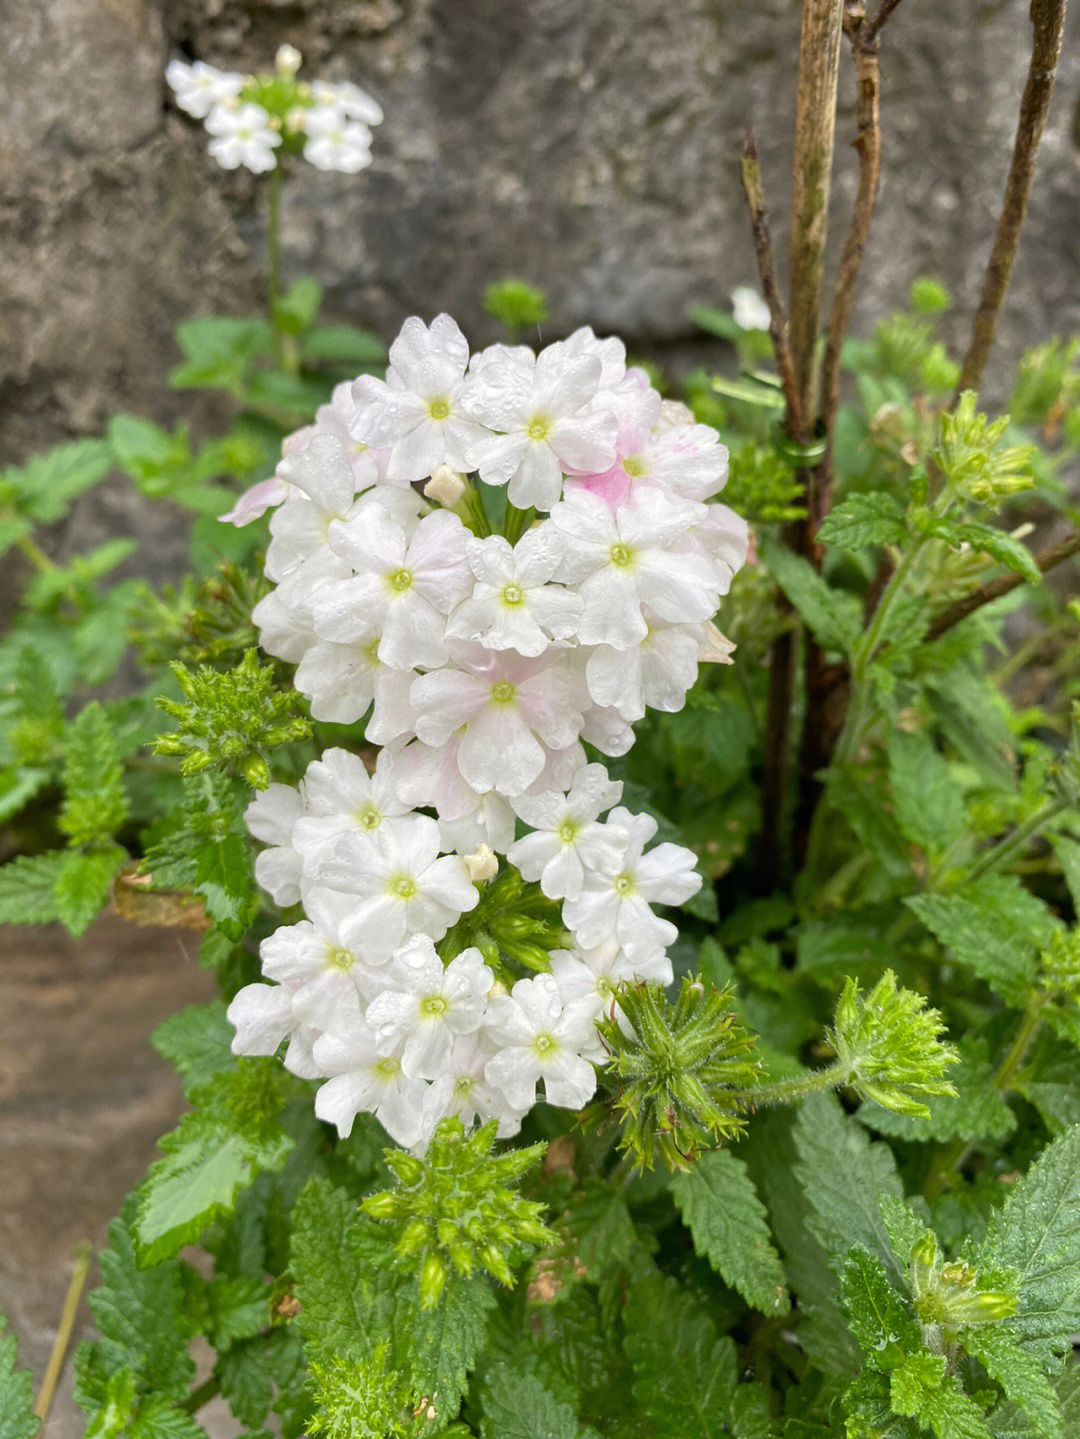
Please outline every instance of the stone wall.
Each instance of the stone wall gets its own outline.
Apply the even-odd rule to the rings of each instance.
[[[314,271],[326,286],[333,311],[391,335],[406,314],[450,309],[477,341],[494,333],[479,304],[485,282],[513,273],[546,287],[552,297],[552,335],[582,322],[623,333],[638,348],[677,358],[701,345],[687,314],[693,304],[719,301],[754,273],[735,165],[745,122],[754,122],[782,256],[799,0],[312,0],[0,0],[0,464],[74,434],[93,433],[118,406],[174,420],[191,401],[166,390],[173,322],[193,311],[245,311],[258,303],[262,221],[252,176],[222,173],[206,155],[203,130],[171,107],[162,75],[173,54],[246,69],[268,64],[285,38],[303,50],[309,74],[358,79],[382,100],[388,117],[376,136],[374,166],[355,178],[303,169],[287,185],[284,226],[286,274]],[[955,0],[935,6],[908,0],[891,20],[883,42],[884,185],[855,325],[901,300],[914,274],[939,274],[971,309],[988,249],[1027,60],[1028,29],[1025,0]],[[1080,166],[1075,120],[1080,84],[1080,9],[1074,7],[1025,239],[1001,329],[1004,356],[1050,330],[1080,330]],[[853,192],[854,86],[845,56],[833,241],[839,243]]]

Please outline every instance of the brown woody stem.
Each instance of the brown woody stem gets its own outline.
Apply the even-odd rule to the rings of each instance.
[[[802,418],[788,338],[787,322],[776,278],[768,214],[762,185],[755,139],[752,128],[747,128],[740,166],[740,175],[749,208],[756,261],[763,292],[770,314],[769,332],[786,403],[789,432],[794,428],[796,438],[802,427]]]
[[[926,635],[927,642],[933,641],[983,606],[1001,597],[1026,582],[1020,574],[1011,574],[991,581],[939,612],[931,622]],[[1045,548],[1033,557],[1040,571],[1044,574],[1080,551],[1080,530],[1055,544]]]
[[[963,391],[979,389],[990,352],[1002,303],[1008,286],[1018,247],[1032,182],[1036,158],[1053,91],[1055,71],[1059,58],[1067,0],[1031,0],[1029,14],[1033,29],[1032,54],[1022,97],[1010,168],[1005,188],[1003,205],[985,274],[981,299],[973,321],[971,338],[953,400],[954,407]]]

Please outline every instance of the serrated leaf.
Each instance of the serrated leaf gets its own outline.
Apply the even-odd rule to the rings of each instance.
[[[854,595],[831,587],[807,560],[789,550],[771,542],[762,544],[762,554],[766,568],[817,640],[826,649],[849,654],[861,630],[861,605]]]
[[[85,439],[61,446],[31,459],[22,468],[5,470],[0,477],[0,482],[14,488],[16,507],[39,523],[53,523],[65,515],[72,499],[98,482],[110,470],[112,457],[109,445],[101,439]]]
[[[964,833],[966,822],[963,792],[954,778],[949,765],[923,732],[909,733],[897,729],[891,732],[888,743],[889,777],[897,823],[907,839],[931,853],[941,854]]]
[[[1051,838],[1051,843],[1059,862],[1075,908],[1080,914],[1080,842],[1067,836],[1059,835]]]
[[[929,1118],[900,1115],[872,1103],[863,1103],[857,1117],[869,1127],[890,1137],[912,1141],[942,1143],[954,1138],[967,1140],[1004,1138],[1016,1128],[1016,1116],[997,1089],[992,1086],[986,1041],[965,1036],[958,1044],[959,1062],[948,1069],[948,1078],[957,1090],[956,1095],[927,1097],[926,1103],[930,1111]]]
[[[867,909],[854,909],[800,924],[797,933],[797,957],[799,970],[829,970],[849,974],[853,970],[874,966],[879,972],[885,958],[882,936],[898,913],[895,906],[875,906]]]
[[[878,1202],[883,1195],[902,1196],[903,1189],[891,1150],[883,1143],[871,1144],[865,1133],[831,1095],[818,1095],[804,1101],[795,1124],[794,1138],[799,1160],[796,1170],[813,1213],[808,1226],[828,1255],[831,1268],[841,1273],[849,1248],[857,1244],[882,1261],[889,1273],[903,1283],[904,1273],[892,1251]]]
[[[771,1239],[767,1216],[743,1161],[724,1149],[704,1154],[689,1171],[676,1175],[671,1185],[673,1197],[690,1230],[698,1253],[707,1258],[717,1273],[753,1307],[768,1315],[782,1315],[790,1309],[782,1265]]]
[[[465,1279],[452,1280],[435,1309],[408,1308],[406,1323],[410,1381],[421,1393],[431,1396],[441,1422],[446,1422],[455,1417],[468,1384],[468,1374],[473,1367],[486,1339],[488,1317],[496,1302],[491,1285],[484,1275],[477,1274]]]
[[[184,1078],[185,1093],[189,1095],[193,1089],[207,1082],[220,1072],[236,1067],[231,1045],[235,1031],[226,1018],[225,1001],[216,1000],[207,1004],[190,1006],[171,1016],[153,1031],[150,1041],[160,1055],[174,1064]]]
[[[75,938],[81,936],[91,922],[108,904],[113,879],[128,859],[127,853],[117,845],[104,849],[93,850],[86,853],[73,852],[66,855],[57,875],[55,890],[56,916]]]
[[[893,1372],[891,1385],[894,1411],[913,1418],[931,1430],[937,1439],[994,1439],[982,1411],[970,1396],[964,1392],[955,1376],[944,1374],[944,1357],[929,1355],[924,1351],[919,1355],[909,1357],[905,1368]],[[940,1361],[942,1378],[935,1388],[925,1382],[924,1375],[929,1366],[928,1361]]]
[[[140,1404],[137,1416],[126,1428],[125,1432],[129,1439],[206,1439],[206,1431],[187,1413],[173,1404],[151,1395],[144,1403]]]
[[[1026,1175],[1017,1182],[1003,1208],[992,1214],[978,1258],[980,1266],[1010,1273],[1019,1299],[1019,1311],[1003,1323],[1025,1351],[1048,1365],[1070,1348],[1073,1334],[1080,1328],[1080,1125],[1053,1141]]]
[[[594,1431],[582,1429],[571,1406],[557,1400],[536,1376],[517,1372],[504,1365],[496,1365],[488,1373],[482,1396],[483,1416],[480,1427],[483,1439],[582,1439]]]
[[[961,1331],[959,1338],[964,1349],[981,1363],[991,1377],[1000,1384],[1007,1398],[1015,1403],[1036,1422],[1038,1433],[1045,1439],[1059,1439],[1063,1434],[1060,1404],[1043,1367],[1032,1355],[1019,1348],[1011,1332],[1000,1324],[975,1327]]]
[[[0,1439],[34,1439],[42,1424],[33,1413],[34,1395],[34,1377],[30,1370],[16,1370],[17,1342],[13,1335],[3,1336],[2,1332],[6,1325],[6,1318],[0,1313]]]
[[[657,1275],[640,1278],[631,1286],[623,1317],[626,1332],[625,1349],[634,1369],[633,1391],[643,1414],[654,1427],[656,1439],[687,1439],[687,1435],[715,1439],[727,1434],[729,1413],[737,1388],[736,1354],[731,1339],[719,1337],[712,1321],[693,1296],[672,1279]]]
[[[921,1345],[920,1331],[901,1296],[890,1284],[883,1263],[857,1245],[848,1254],[841,1277],[841,1289],[851,1331],[865,1354],[870,1368],[888,1370],[901,1363],[905,1355],[916,1352]]]
[[[125,1368],[136,1374],[140,1393],[152,1394],[165,1401],[185,1399],[195,1375],[195,1365],[187,1350],[188,1335],[183,1317],[184,1298],[178,1261],[166,1261],[146,1271],[137,1267],[133,1232],[134,1202],[130,1197],[122,1214],[109,1228],[110,1247],[100,1255],[103,1284],[90,1295],[89,1306],[97,1322],[99,1337],[87,1348],[82,1367],[92,1374],[107,1376]]]
[[[0,771],[0,825],[5,823],[20,812],[26,805],[44,786],[50,778],[48,769],[36,769],[8,768]]]
[[[239,940],[254,916],[254,882],[250,850],[240,835],[231,832],[218,840],[212,840],[194,849],[194,890],[205,902],[207,913],[231,939]]]
[[[370,1222],[360,1222],[356,1200],[324,1179],[311,1179],[294,1206],[290,1264],[301,1309],[295,1322],[307,1341],[309,1355],[359,1359],[372,1352],[386,1336],[392,1318],[391,1281],[385,1269],[393,1250],[384,1231],[374,1232]]]
[[[84,707],[69,727],[65,736],[64,799],[58,822],[60,828],[74,845],[100,845],[111,841],[128,817],[130,806],[111,722],[100,703],[92,702]]]
[[[605,1181],[585,1181],[580,1190],[575,1193],[569,1213],[570,1230],[576,1242],[576,1256],[593,1279],[612,1266],[627,1266],[639,1244],[625,1199]]]
[[[1039,583],[1043,576],[1029,549],[1014,537],[993,527],[969,523],[957,527],[958,539],[1022,576],[1028,583]]]
[[[901,544],[907,535],[903,507],[891,494],[882,491],[851,495],[830,511],[818,529],[818,542],[846,549],[856,549],[871,545]]]
[[[987,876],[952,894],[926,894],[907,897],[905,902],[956,960],[982,979],[1012,1006],[1023,1009],[1035,978],[1037,951],[1048,946],[1056,925],[1049,909],[1011,876]]]
[[[294,1329],[276,1326],[267,1333],[234,1343],[218,1355],[214,1370],[223,1395],[236,1419],[249,1428],[263,1423],[273,1399],[275,1385],[280,1389],[289,1383],[303,1362],[301,1339]]]
[[[55,891],[57,879],[68,856],[67,851],[51,851],[35,856],[21,856],[0,867],[0,924],[46,923],[59,918]]]
[[[1054,1380],[1052,1386],[1059,1406],[1062,1428],[1066,1439],[1073,1439],[1073,1435],[1080,1434],[1080,1364],[1074,1358]],[[1042,1432],[1034,1426],[1031,1420],[1013,1402],[1006,1402],[991,1416],[994,1434],[1002,1439],[1044,1439]]]

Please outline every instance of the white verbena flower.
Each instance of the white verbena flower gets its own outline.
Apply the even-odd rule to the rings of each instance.
[[[304,158],[320,170],[344,173],[356,173],[372,163],[371,132],[365,124],[348,118],[343,109],[333,105],[313,107],[303,112],[303,125],[307,138],[304,148]]]
[[[479,1031],[486,1012],[486,997],[495,979],[478,948],[466,948],[445,967],[428,936],[419,934],[397,951],[389,967],[390,985],[370,1003],[365,1017],[379,1044],[393,1051],[401,1044],[401,1065],[405,1076],[436,1080],[447,1060],[454,1037]]]
[[[550,583],[562,555],[562,542],[552,527],[544,522],[526,533],[513,548],[504,537],[469,538],[466,547],[469,564],[476,579],[471,595],[453,610],[447,626],[447,636],[478,642],[486,648],[499,650],[512,649],[529,658],[541,654],[553,640],[566,640],[573,636],[584,605],[579,596],[561,586]]]
[[[569,791],[517,796],[512,802],[515,812],[535,831],[511,846],[506,855],[526,880],[539,880],[542,892],[550,898],[576,898],[580,893],[586,869],[613,865],[621,855],[617,835],[597,821],[600,814],[618,802],[622,791],[622,782],[612,782],[602,764],[589,764],[578,772]]]
[[[346,1014],[333,1030],[321,1035],[314,1043],[314,1058],[321,1074],[330,1076],[329,1081],[320,1087],[315,1097],[316,1116],[335,1125],[343,1139],[350,1134],[357,1112],[372,1112],[395,1141],[407,1149],[424,1142],[423,1119],[427,1082],[404,1074],[399,1047],[388,1054],[362,1017]]]
[[[188,64],[178,59],[172,59],[166,67],[165,77],[175,96],[177,106],[195,118],[204,119],[217,105],[239,96],[247,77],[236,73],[221,71],[201,61]]]
[[[490,1019],[484,1032],[499,1048],[484,1070],[487,1081],[503,1092],[512,1108],[525,1111],[535,1103],[537,1081],[543,1078],[547,1103],[579,1110],[596,1090],[596,1072],[581,1051],[596,1051],[596,1030],[586,1006],[565,1006],[556,979],[548,973],[516,982],[509,996],[498,997],[490,1002]]]
[[[264,173],[274,169],[277,162],[274,152],[282,143],[281,133],[274,128],[270,115],[256,103],[242,103],[238,107],[218,103],[205,120],[207,130],[214,138],[207,149],[223,168],[232,169],[243,167],[255,173]]]

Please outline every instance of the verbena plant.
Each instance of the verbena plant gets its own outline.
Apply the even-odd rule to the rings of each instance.
[[[375,343],[359,332],[316,328],[317,290],[303,281],[279,298],[273,259],[270,321],[203,320],[182,331],[182,383],[226,388],[244,408],[233,434],[192,456],[186,435],[118,421],[105,447],[57,455],[9,479],[10,536],[42,571],[8,640],[7,801],[26,851],[0,872],[0,915],[83,927],[112,895],[127,914],[190,923],[222,996],[170,1018],[153,1042],[181,1071],[191,1107],[113,1226],[92,1305],[100,1336],[77,1352],[78,1396],[95,1439],[194,1439],[202,1406],[221,1394],[247,1434],[556,1436],[1067,1439],[1080,1420],[1080,1375],[1070,1353],[1080,1322],[1080,764],[1072,721],[1080,617],[1041,578],[1080,549],[1076,535],[1033,551],[1017,495],[1076,525],[1065,479],[1080,439],[1078,347],[1052,341],[1024,357],[1006,416],[988,420],[975,399],[1018,236],[1059,42],[1063,5],[1035,0],[1033,54],[1001,220],[968,353],[955,361],[934,333],[949,296],[929,280],[865,342],[844,337],[878,182],[878,39],[896,0],[868,19],[859,5],[805,0],[799,90],[790,323],[779,301],[752,137],[742,163],[766,301],[698,316],[740,353],[743,377],[691,376],[684,406],[663,400],[617,344],[580,332],[540,352],[499,346],[473,356],[450,317],[405,323],[383,383]],[[223,477],[258,482],[232,513],[271,527],[237,529],[226,566],[213,569],[209,524],[195,525],[197,580],[141,609],[132,634],[153,678],[144,697],[71,705],[105,674],[92,626],[112,629],[129,596],[95,589],[109,555],[56,570],[31,533],[115,457],[141,485],[215,515]],[[227,79],[209,130],[280,180],[274,156],[324,141],[356,169],[362,116],[312,122],[289,54],[274,77]],[[860,74],[860,189],[820,350],[821,251],[842,29]],[[0,1435],[31,1439],[33,1394],[2,1341]],[[487,295],[515,337],[544,316],[544,296],[517,282]],[[329,395],[337,363],[372,372]],[[195,1369],[194,1338],[210,1342],[213,1366]]]

